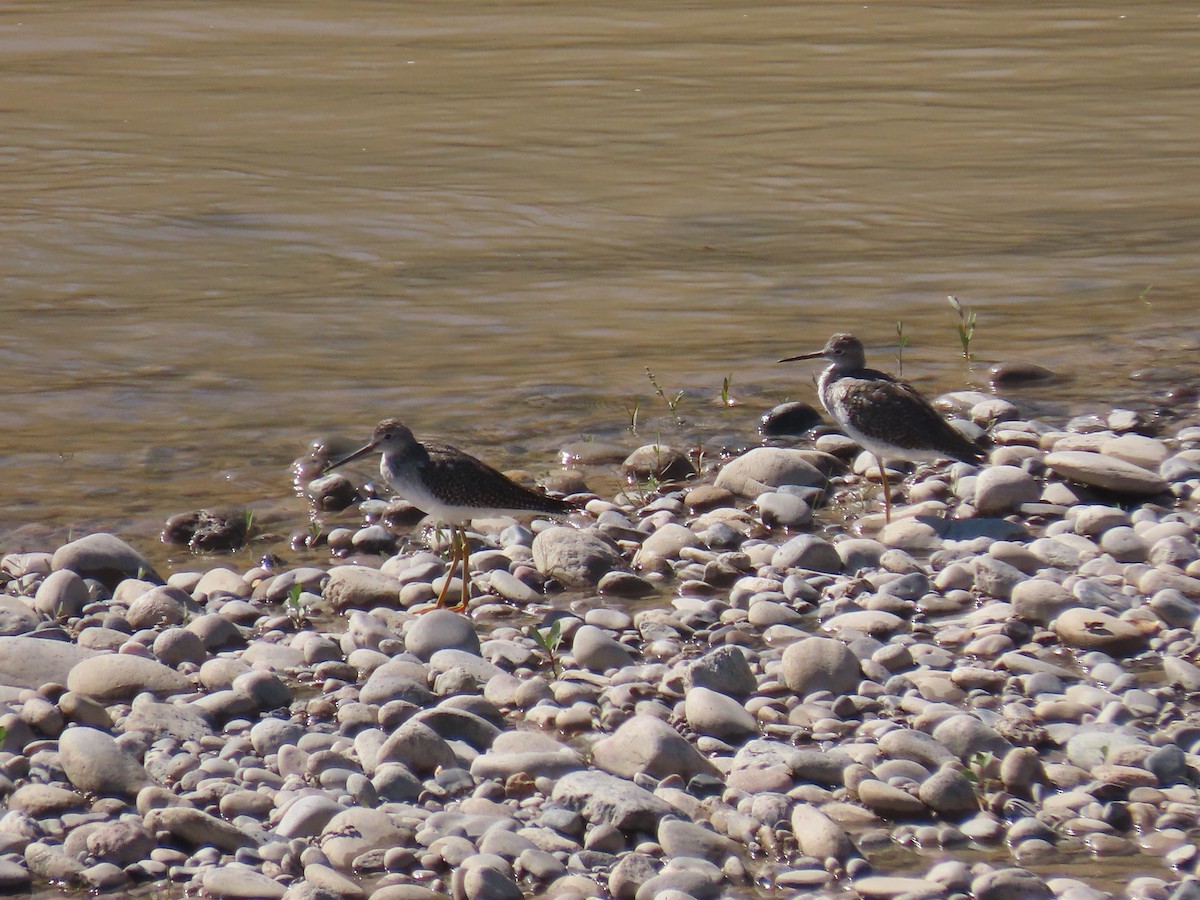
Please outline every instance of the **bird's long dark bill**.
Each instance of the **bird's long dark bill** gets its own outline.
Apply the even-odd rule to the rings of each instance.
[[[778,360],[778,363],[783,363],[816,359],[823,357],[825,351],[817,351],[815,352],[807,353],[796,356]]]
[[[330,463],[322,470],[322,475],[353,461],[369,453],[377,448],[377,442],[371,442],[346,456]]]

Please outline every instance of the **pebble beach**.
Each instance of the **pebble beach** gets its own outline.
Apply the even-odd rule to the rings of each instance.
[[[159,897],[415,900],[806,898],[1146,899],[1200,897],[1200,702],[1200,418],[1194,406],[1164,421],[1123,409],[1056,422],[1024,416],[1017,404],[989,393],[959,392],[938,401],[967,431],[991,442],[987,463],[897,468],[889,480],[901,488],[891,523],[880,512],[876,461],[839,433],[767,442],[730,458],[695,460],[685,448],[649,444],[613,465],[632,479],[624,493],[599,496],[569,467],[548,482],[579,509],[564,519],[473,523],[468,614],[426,609],[447,578],[443,535],[425,528],[420,511],[337,472],[310,484],[327,564],[232,569],[218,553],[196,554],[186,570],[158,573],[137,543],[104,531],[0,559],[0,891],[53,897],[63,890]]]

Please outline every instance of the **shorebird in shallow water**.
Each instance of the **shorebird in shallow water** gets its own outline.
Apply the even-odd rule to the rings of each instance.
[[[874,455],[881,473],[886,521],[890,522],[891,508],[890,490],[884,460],[893,459],[914,461],[948,459],[979,464],[986,458],[986,452],[948,423],[915,388],[881,371],[867,368],[862,342],[851,334],[834,334],[821,350],[783,359],[780,363],[823,358],[831,362],[818,379],[818,391],[821,402],[828,413],[855,442]]]
[[[462,590],[460,603],[450,609],[464,610],[469,598],[468,548],[464,526],[475,518],[537,514],[562,515],[574,509],[569,503],[526,488],[477,458],[446,444],[417,441],[410,429],[397,419],[385,419],[375,428],[371,441],[352,453],[327,465],[324,471],[328,472],[372,452],[381,451],[380,473],[389,485],[402,497],[450,529],[451,561],[434,608],[443,607],[456,564],[462,563]]]

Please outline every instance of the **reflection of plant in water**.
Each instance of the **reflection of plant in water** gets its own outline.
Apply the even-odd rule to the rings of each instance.
[[[546,629],[540,629],[535,626],[530,626],[529,634],[546,655],[554,673],[555,678],[561,677],[562,671],[561,661],[558,656],[558,650],[562,643],[561,620],[555,619]]]
[[[897,376],[903,379],[903,351],[909,344],[909,338],[904,329],[904,325],[903,321],[896,321],[897,345],[897,350],[895,357],[898,368]]]

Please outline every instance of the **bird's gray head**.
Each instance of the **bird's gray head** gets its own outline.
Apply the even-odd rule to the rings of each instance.
[[[865,352],[862,342],[853,335],[846,333],[837,333],[832,336],[821,350],[783,359],[778,362],[788,362],[824,358],[829,360],[836,369],[860,369],[865,367]]]
[[[403,454],[418,444],[411,430],[400,420],[393,418],[382,420],[375,428],[371,441],[352,453],[327,465],[323,474],[355,460],[373,451],[378,451],[387,454]]]
[[[376,449],[386,452],[390,450],[399,450],[416,443],[413,433],[403,422],[395,418],[389,418],[381,421],[376,427],[372,436],[371,444]]]

